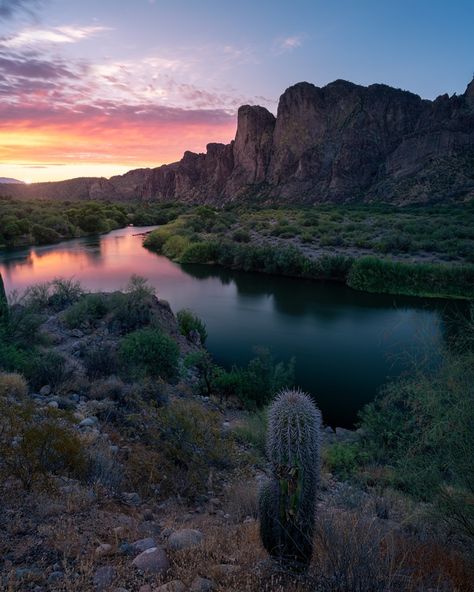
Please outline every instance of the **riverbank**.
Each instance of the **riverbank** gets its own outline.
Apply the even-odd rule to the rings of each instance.
[[[167,223],[184,210],[184,206],[173,204],[161,204],[145,205],[138,203],[121,203],[88,201],[76,203],[65,201],[34,200],[26,201],[0,197],[0,250],[31,246],[54,244],[69,239],[104,233],[130,225],[139,226],[149,226]]]
[[[228,268],[316,280],[341,281],[353,289],[376,293],[383,293],[435,298],[460,299],[474,299],[474,265],[467,263],[446,263],[397,260],[388,256],[350,256],[334,253],[329,248],[325,251],[318,248],[318,256],[310,256],[294,245],[291,239],[279,242],[276,246],[259,237],[258,241],[236,223],[223,231],[210,211],[204,213],[204,217],[210,216],[215,224],[206,226],[201,210],[199,214],[184,215],[148,235],[143,243],[146,248],[166,256],[177,262],[212,265],[216,264]]]

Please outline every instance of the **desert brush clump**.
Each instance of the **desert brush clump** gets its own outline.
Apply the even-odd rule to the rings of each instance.
[[[319,480],[320,427],[321,421],[321,414],[309,396],[298,390],[283,390],[276,398],[270,407],[268,417],[267,452],[271,465],[272,475],[262,487],[259,501],[261,538],[264,546],[271,556],[281,563],[300,568],[308,566],[312,556],[316,493]]]

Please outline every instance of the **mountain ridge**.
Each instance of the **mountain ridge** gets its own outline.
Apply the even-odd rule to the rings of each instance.
[[[185,152],[180,161],[154,168],[133,170],[110,178],[82,178],[23,186],[0,186],[0,193],[21,197],[76,199],[136,199],[219,204],[237,200],[253,199],[303,203],[366,201],[385,201],[397,204],[418,203],[455,199],[471,199],[474,195],[474,80],[470,82],[464,94],[449,96],[444,94],[431,101],[410,92],[381,84],[364,86],[336,79],[322,88],[303,81],[287,88],[280,98],[276,117],[262,106],[243,105],[238,110],[236,136],[229,144],[209,143],[205,153]]]

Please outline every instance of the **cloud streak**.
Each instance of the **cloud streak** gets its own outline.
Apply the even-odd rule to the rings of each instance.
[[[101,26],[89,26],[85,27],[71,26],[64,26],[52,28],[29,28],[19,32],[15,35],[3,40],[3,47],[17,48],[48,44],[65,44],[77,42],[110,30],[110,28]]]
[[[43,3],[43,0],[0,0],[0,21],[8,20],[19,14],[25,14],[28,16],[34,16]]]

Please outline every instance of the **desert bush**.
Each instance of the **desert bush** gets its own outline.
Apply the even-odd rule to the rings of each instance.
[[[114,374],[117,370],[117,355],[115,347],[110,343],[104,342],[89,344],[82,344],[80,352],[82,361],[87,375],[90,379],[96,379],[106,377]]]
[[[410,585],[404,586],[407,579],[403,558],[399,558],[393,536],[368,517],[360,514],[338,513],[334,511],[326,511],[318,519],[316,527],[316,545],[318,551],[315,555],[315,571],[322,590],[336,590],[340,592],[379,592],[383,590],[408,590]]]
[[[355,474],[359,465],[360,451],[358,445],[343,443],[335,443],[322,449],[322,455],[323,462],[327,470],[343,480],[348,480]]]
[[[124,396],[127,388],[123,381],[118,378],[110,375],[108,378],[96,380],[91,384],[90,391],[90,398],[98,400],[109,399],[116,401],[120,401]]]
[[[71,379],[73,375],[74,371],[65,358],[60,354],[54,351],[46,351],[44,352],[37,352],[35,355],[31,354],[25,373],[31,385],[34,389],[38,389],[45,385],[49,385],[54,388]]]
[[[360,445],[367,461],[391,467],[391,484],[419,499],[434,503],[438,511],[438,518],[449,525],[453,531],[472,540],[474,536],[474,512],[472,501],[474,494],[474,483],[472,479],[474,472],[474,440],[471,435],[474,422],[474,407],[472,403],[472,386],[474,382],[474,355],[470,352],[454,355],[446,354],[441,366],[434,370],[417,371],[413,377],[401,379],[386,386],[376,400],[361,411],[361,423],[363,434]]]
[[[249,414],[234,428],[234,434],[239,441],[252,447],[263,457],[265,456],[266,450],[267,413],[265,409],[262,409]]]
[[[161,330],[150,328],[140,329],[124,337],[119,348],[119,356],[122,362],[123,373],[134,378],[143,378],[147,376],[156,377],[160,376],[165,379],[172,379],[177,375],[178,371],[179,349],[175,341],[161,331]]]
[[[19,374],[13,373],[6,373],[0,372],[0,397],[11,397],[14,399],[24,399],[28,393],[28,386],[24,377]]]
[[[121,333],[127,333],[146,326],[151,322],[153,315],[152,309],[155,292],[154,288],[148,284],[146,279],[136,275],[131,277],[130,281],[125,292],[115,292],[110,299],[110,310],[112,318],[109,325]]]
[[[34,486],[51,486],[51,475],[57,475],[78,478],[84,478],[86,467],[86,458],[81,440],[71,428],[54,415],[36,416],[28,405],[13,405],[0,402],[1,411],[0,416],[0,468],[5,476],[10,476],[20,480],[25,489],[29,490]]]
[[[236,396],[248,408],[253,410],[264,406],[273,398],[274,393],[286,387],[292,386],[294,382],[294,358],[287,364],[280,362],[276,363],[273,357],[268,349],[257,347],[255,351],[256,355],[245,368],[235,366],[229,371],[221,370],[217,375],[215,381],[216,390],[223,393],[225,397]]]
[[[108,306],[106,298],[101,294],[89,294],[84,296],[64,312],[63,319],[66,325],[70,328],[80,328],[95,327],[98,320],[102,319],[108,312]]]
[[[232,235],[233,240],[240,243],[246,243],[250,242],[250,235],[246,230],[242,229],[237,229]]]
[[[179,310],[176,316],[178,323],[179,329],[181,334],[187,337],[194,331],[198,333],[200,338],[201,343],[204,344],[207,338],[207,334],[206,327],[203,321],[196,315],[191,311],[187,309]]]
[[[241,523],[245,518],[250,517],[256,519],[258,518],[258,487],[247,480],[241,480],[232,483],[226,491],[225,498],[226,509],[234,522]]]
[[[30,286],[25,292],[23,299],[25,305],[35,310],[43,310],[47,308],[51,308],[55,311],[60,311],[78,301],[84,294],[84,292],[79,282],[72,279],[56,278],[54,280],[41,284]]]
[[[97,440],[87,449],[86,454],[85,481],[94,487],[100,486],[106,489],[109,493],[116,494],[120,491],[123,480],[123,467],[117,458],[117,454],[111,451],[109,442],[101,440]]]
[[[159,445],[166,458],[175,468],[177,472],[176,477],[168,474],[168,478],[177,479],[182,485],[182,493],[187,494],[202,491],[206,488],[210,471],[228,468],[232,465],[232,448],[231,441],[221,431],[221,420],[219,414],[207,410],[202,406],[196,403],[178,400],[159,410]]]

